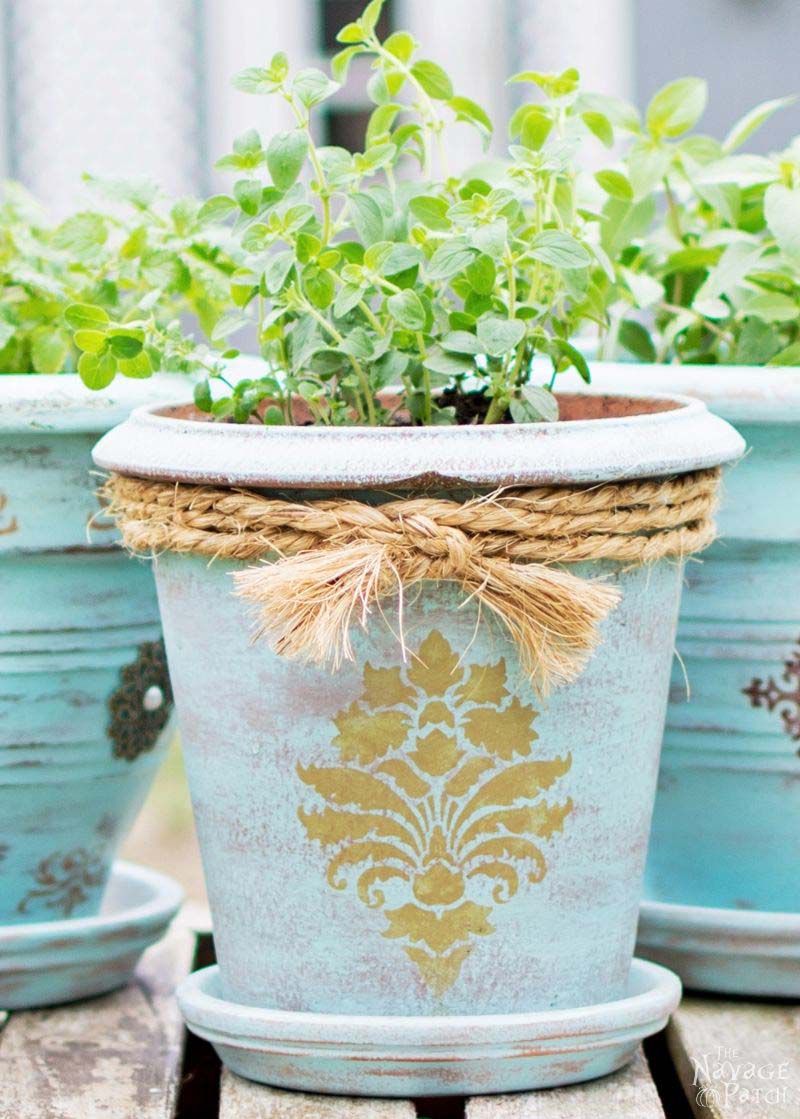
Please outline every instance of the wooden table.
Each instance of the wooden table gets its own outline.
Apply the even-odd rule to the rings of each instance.
[[[143,957],[134,983],[122,991],[69,1006],[9,1015],[0,1033],[0,1119],[379,1119],[600,1119],[761,1119],[798,1119],[800,1115],[800,1006],[779,1002],[754,1002],[699,996],[686,998],[665,1033],[649,1040],[630,1067],[602,1080],[575,1087],[508,1096],[404,1101],[308,1096],[249,1083],[222,1069],[210,1045],[186,1034],[173,995],[176,984],[192,969],[213,962],[210,937],[196,934],[182,922]]]

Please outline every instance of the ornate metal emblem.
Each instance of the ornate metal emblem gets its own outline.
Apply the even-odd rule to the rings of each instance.
[[[341,766],[298,766],[298,776],[326,802],[325,807],[298,811],[308,836],[331,854],[326,875],[331,888],[345,890],[351,877],[361,903],[382,912],[388,923],[383,936],[397,939],[437,997],[452,987],[476,940],[495,931],[490,919],[494,906],[509,901],[518,891],[521,879],[533,884],[542,881],[548,868],[540,840],[551,840],[573,808],[571,799],[549,804],[541,795],[571,768],[571,756],[552,758],[533,756],[535,710],[507,692],[505,663],[464,665],[441,633],[433,630],[423,642],[413,663],[404,669],[364,667],[362,698],[334,717]],[[389,883],[398,904],[389,909],[383,886]]]
[[[113,756],[131,761],[154,747],[169,718],[173,701],[163,640],[140,644],[136,659],[120,671],[120,684],[108,701],[110,716],[108,735],[113,741]]]
[[[65,852],[55,852],[41,860],[33,873],[37,884],[22,898],[17,907],[19,913],[26,915],[32,902],[41,901],[47,909],[60,909],[65,917],[69,917],[74,908],[86,901],[89,895],[88,891],[102,886],[105,878],[103,862],[99,856],[86,848],[81,847]]]
[[[800,640],[798,647],[784,663],[782,679],[788,687],[782,687],[771,675],[765,683],[761,678],[754,678],[742,692],[750,698],[751,704],[754,708],[766,708],[769,712],[780,709],[780,716],[786,732],[793,741],[800,741]]]

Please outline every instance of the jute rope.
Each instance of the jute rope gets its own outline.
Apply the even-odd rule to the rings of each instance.
[[[705,548],[715,537],[713,517],[720,471],[706,470],[670,478],[583,486],[510,489],[464,501],[422,497],[394,500],[378,505],[337,498],[305,502],[276,499],[252,490],[173,484],[112,474],[102,489],[109,511],[119,522],[126,547],[137,553],[171,551],[245,560],[269,559],[234,575],[237,593],[260,606],[260,634],[268,634],[279,653],[337,665],[352,657],[349,630],[354,619],[364,624],[381,597],[399,590],[402,634],[402,590],[421,579],[454,580],[502,619],[519,646],[523,664],[540,690],[575,679],[598,642],[598,626],[619,600],[619,591],[601,581],[579,577],[552,564],[571,564],[588,560],[612,560],[635,566],[668,557],[681,558]]]

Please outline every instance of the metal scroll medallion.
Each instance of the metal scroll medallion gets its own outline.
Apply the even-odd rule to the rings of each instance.
[[[119,685],[108,701],[110,716],[108,734],[113,743],[113,755],[131,762],[141,754],[153,749],[170,716],[173,700],[163,639],[139,645],[136,660],[121,669]]]
[[[759,677],[753,679],[747,687],[742,689],[743,694],[749,697],[753,708],[764,708],[770,712],[778,710],[785,730],[792,741],[800,743],[800,640],[797,647],[784,663],[784,670],[781,679],[784,683],[778,683],[771,675],[765,682]]]
[[[91,891],[103,885],[105,876],[103,862],[99,855],[82,847],[65,852],[56,852],[41,860],[34,871],[35,884],[17,905],[18,913],[27,914],[32,903],[38,903],[46,908],[59,910],[65,917],[69,917],[73,910],[87,900]]]
[[[542,795],[571,769],[571,755],[547,759],[534,753],[536,711],[508,693],[505,663],[464,665],[440,631],[432,630],[405,668],[364,668],[362,697],[333,718],[339,733],[333,741],[341,763],[334,766],[298,765],[298,776],[324,800],[325,807],[298,810],[307,835],[330,854],[326,879],[333,889],[345,890],[351,881],[362,904],[382,912],[388,923],[382,935],[398,940],[431,991],[439,997],[454,984],[477,939],[494,933],[491,917],[495,906],[509,901],[524,883],[540,883],[548,869],[542,843],[560,831],[573,806],[571,799],[549,802]],[[402,903],[389,908],[383,886],[391,882],[392,897]]]

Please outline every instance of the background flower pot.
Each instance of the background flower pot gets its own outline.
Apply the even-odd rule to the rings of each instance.
[[[151,571],[120,552],[114,527],[101,519],[87,532],[99,509],[90,451],[98,435],[122,420],[136,404],[175,393],[177,378],[118,383],[108,395],[91,394],[75,376],[0,376],[0,882],[0,924],[46,921],[97,914],[112,859],[144,797],[162,755],[166,737],[160,734],[169,713],[170,695]]]
[[[681,579],[680,564],[666,561],[638,571],[593,564],[583,570],[618,582],[623,600],[603,625],[603,643],[578,681],[542,702],[534,694],[505,630],[448,583],[425,583],[406,595],[405,640],[416,655],[403,665],[396,634],[378,620],[354,635],[355,660],[334,673],[281,658],[252,638],[252,614],[231,591],[235,563],[165,552],[156,561],[159,596],[209,893],[224,997],[244,1005],[337,1015],[500,1014],[581,1006],[620,998],[629,974]],[[163,479],[312,491],[348,488],[367,500],[383,500],[377,486],[412,490],[433,479],[468,486],[585,481],[680,472],[729,460],[742,450],[738,436],[698,404],[658,400],[653,411],[611,403],[597,413],[620,417],[535,426],[369,429],[224,427],[140,410],[97,445],[94,458],[102,468]],[[296,1084],[301,1080],[273,1072],[273,1082]]]
[[[593,366],[596,390],[678,391],[701,397],[712,411],[734,423],[748,444],[749,454],[726,475],[719,521],[720,538],[698,563],[687,566],[677,645],[683,664],[674,667],[646,880],[646,895],[660,902],[744,910],[800,911],[800,644],[800,371],[780,368],[618,366],[600,363]]]

